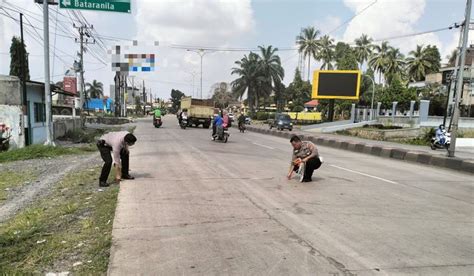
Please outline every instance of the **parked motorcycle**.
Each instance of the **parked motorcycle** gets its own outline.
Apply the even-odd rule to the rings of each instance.
[[[443,144],[441,144],[439,140],[434,135],[431,139],[431,141],[430,146],[432,150],[441,149],[449,149],[451,140],[451,134],[443,130],[444,135],[445,139],[445,143]]]
[[[154,118],[153,120],[153,124],[155,128],[158,128],[162,126],[162,120],[159,116],[158,118]]]
[[[225,128],[220,131],[218,130],[216,134],[216,135],[213,136],[213,141],[220,141],[224,143],[227,143],[228,139],[230,135],[227,131],[229,130],[226,128]]]

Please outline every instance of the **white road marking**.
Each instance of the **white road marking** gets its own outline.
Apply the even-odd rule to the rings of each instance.
[[[252,144],[262,147],[269,149],[274,150],[275,148],[264,145],[257,143],[253,142]]]
[[[389,180],[379,177],[375,176],[360,172],[356,171],[341,167],[334,165],[330,165],[330,166],[343,170],[354,173],[365,176],[376,179],[389,183],[393,184],[397,184],[399,183]]]

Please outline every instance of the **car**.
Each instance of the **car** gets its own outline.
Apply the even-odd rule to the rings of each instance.
[[[245,116],[245,124],[250,125],[252,120],[251,119],[249,116]]]
[[[293,127],[293,123],[291,117],[287,114],[276,113],[274,119],[269,119],[269,126],[271,130],[274,127],[280,130],[289,129],[287,130],[292,131]]]

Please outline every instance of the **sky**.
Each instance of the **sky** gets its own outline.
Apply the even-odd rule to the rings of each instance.
[[[84,65],[86,82],[99,81],[104,84],[105,95],[109,95],[109,88],[115,74],[111,69],[110,58],[106,50],[116,45],[132,46],[132,40],[138,40],[138,46],[130,48],[131,53],[156,55],[155,71],[134,73],[133,83],[140,86],[144,83],[148,92],[159,98],[169,99],[171,89],[178,89],[189,95],[200,97],[200,56],[196,53],[175,47],[177,45],[226,48],[244,48],[246,51],[206,52],[203,58],[202,95],[209,98],[212,85],[218,82],[230,82],[237,77],[230,73],[234,63],[259,45],[277,47],[285,72],[284,84],[292,82],[299,57],[297,50],[287,50],[295,47],[295,38],[303,27],[314,26],[323,35],[328,34],[336,40],[351,43],[363,34],[367,34],[378,43],[386,38],[390,45],[397,47],[406,55],[418,45],[436,45],[440,50],[443,59],[456,47],[459,39],[459,29],[448,30],[403,38],[399,36],[445,28],[463,20],[466,1],[460,0],[222,0],[131,0],[132,13],[120,13],[82,10],[78,16],[87,20],[94,28],[94,35],[102,41],[87,46]],[[44,81],[43,30],[42,7],[31,0],[0,0],[0,75],[8,75],[10,62],[9,50],[13,34],[19,36],[18,10],[25,14],[25,42],[29,56],[30,75],[32,80]],[[78,25],[79,21],[72,12],[55,6],[50,6],[50,55],[52,81],[61,81],[65,72],[71,68],[79,49],[79,44],[75,42],[79,32],[73,26],[73,22]],[[312,60],[311,71],[320,68],[318,62]],[[474,37],[470,35],[469,40],[474,42]]]

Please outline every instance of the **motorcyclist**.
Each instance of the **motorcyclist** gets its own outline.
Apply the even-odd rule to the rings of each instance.
[[[153,113],[154,117],[153,118],[154,120],[158,118],[161,119],[161,111],[159,108],[154,110],[154,115]]]
[[[181,125],[182,120],[185,119],[187,120],[187,109],[183,109],[181,113],[179,115],[179,124]]]
[[[444,145],[446,142],[446,136],[444,128],[444,125],[441,124],[436,130],[435,133],[436,138],[438,141],[440,145]]]
[[[242,112],[238,118],[238,127],[240,130],[243,126],[244,128],[245,122],[245,117],[243,113]]]
[[[227,129],[230,125],[230,119],[228,115],[228,113],[225,109],[223,112],[223,118],[222,116],[223,120],[223,129]]]
[[[221,129],[223,132],[223,126],[224,122],[222,116],[221,118],[220,114],[216,114],[213,121],[213,128],[212,139],[214,140],[216,137],[216,133],[221,133]]]

